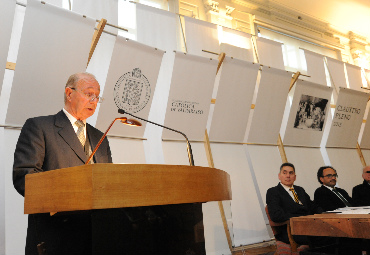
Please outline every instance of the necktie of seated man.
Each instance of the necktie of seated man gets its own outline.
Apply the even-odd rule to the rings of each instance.
[[[288,189],[292,192],[294,199],[296,203],[301,204],[299,200],[298,196],[295,191],[294,188],[293,188]]]
[[[352,206],[343,196],[334,186],[333,191],[341,200],[347,207],[351,207]]]

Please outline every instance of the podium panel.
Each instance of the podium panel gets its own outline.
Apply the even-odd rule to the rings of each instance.
[[[25,205],[24,212],[29,215],[29,233],[35,233],[39,229],[44,229],[38,235],[32,236],[30,242],[35,243],[43,242],[47,254],[65,255],[63,254],[121,255],[156,254],[160,255],[187,254],[206,255],[203,227],[202,202],[212,201],[231,200],[230,177],[226,172],[213,168],[191,166],[114,164],[92,164],[26,175],[25,192]],[[59,212],[52,216],[52,212]]]
[[[230,200],[231,194],[230,178],[227,173],[219,169],[195,166],[171,165],[127,164],[92,164],[26,175],[25,192],[25,202],[24,213],[28,214],[85,210],[132,207],[155,205],[175,204]]]

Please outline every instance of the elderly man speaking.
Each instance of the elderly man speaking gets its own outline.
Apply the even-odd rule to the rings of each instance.
[[[91,152],[101,138],[103,133],[86,123],[86,119],[93,115],[98,104],[101,100],[100,93],[100,85],[92,74],[86,73],[78,73],[70,76],[66,84],[64,99],[65,104],[63,109],[54,115],[38,117],[29,119],[25,122],[18,140],[14,154],[13,179],[14,186],[19,193],[24,196],[25,190],[25,175],[57,169],[83,165]],[[38,255],[37,245],[44,243],[48,255],[54,255],[91,254],[91,216],[89,211],[74,214],[61,216],[51,216],[47,214],[39,214],[29,215],[25,255]],[[106,138],[92,160],[96,163],[112,163],[110,147]]]

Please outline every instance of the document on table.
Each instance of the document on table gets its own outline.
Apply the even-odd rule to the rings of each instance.
[[[332,211],[328,211],[325,213],[333,213],[350,214],[370,214],[370,206],[364,206],[362,207],[346,207],[340,208],[336,210]]]

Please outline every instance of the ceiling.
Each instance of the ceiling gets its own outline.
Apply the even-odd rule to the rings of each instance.
[[[274,2],[285,6],[318,19],[332,24],[335,29],[345,33],[351,31],[367,37],[370,43],[370,0],[270,0],[270,2]]]

